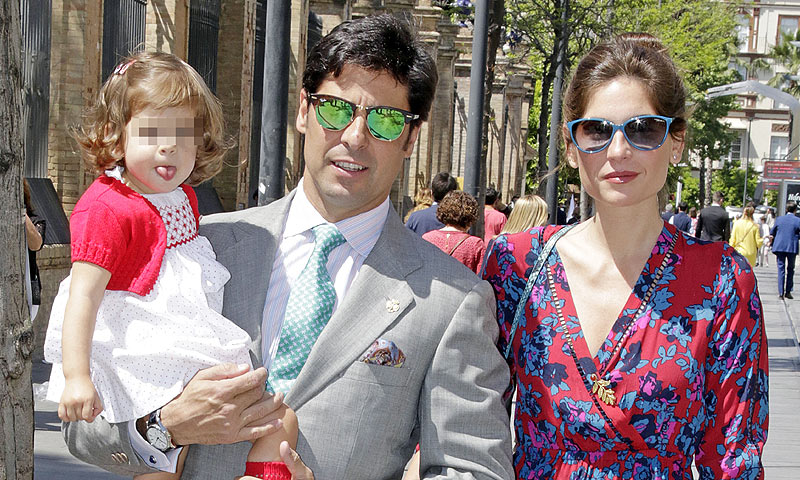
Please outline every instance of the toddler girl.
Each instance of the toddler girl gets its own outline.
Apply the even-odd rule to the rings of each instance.
[[[160,408],[175,398],[198,370],[223,362],[250,365],[248,334],[221,315],[223,287],[231,275],[217,260],[208,239],[197,235],[199,214],[196,196],[190,187],[214,176],[222,168],[222,157],[227,149],[221,105],[196,71],[175,56],[162,53],[139,53],[120,64],[102,87],[87,125],[74,132],[89,166],[100,174],[79,200],[71,216],[72,274],[62,283],[53,306],[45,344],[46,359],[54,363],[47,398],[60,402],[58,412],[62,421],[92,421],[100,412],[110,424],[149,417],[145,440],[163,452],[175,447],[169,436],[150,428],[159,423]],[[282,431],[256,441],[248,458],[248,473],[257,471],[259,478],[290,478],[280,459],[278,444],[286,439],[294,449],[297,433],[294,414],[287,408]],[[179,478],[187,448],[182,449],[175,474],[161,473],[138,476],[146,479]],[[276,468],[282,476],[264,476],[264,470]]]

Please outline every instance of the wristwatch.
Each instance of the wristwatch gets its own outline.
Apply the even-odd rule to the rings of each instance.
[[[161,422],[161,408],[160,408],[150,413],[146,425],[146,439],[151,446],[163,452],[169,451],[178,447],[176,446],[172,440],[171,434]]]

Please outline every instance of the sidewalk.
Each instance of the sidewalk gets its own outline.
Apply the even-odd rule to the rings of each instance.
[[[756,272],[760,294],[762,299],[769,348],[770,366],[770,421],[768,441],[764,450],[763,461],[767,480],[797,480],[800,476],[800,374],[800,275],[795,276],[798,284],[797,299],[782,301],[777,297],[777,269],[774,262],[768,267],[757,267]],[[127,478],[110,474],[98,468],[82,463],[69,455],[60,432],[60,422],[56,414],[57,404],[37,399],[35,406],[34,478],[38,480],[52,479],[75,480],[115,480]],[[37,387],[49,378],[49,365],[35,362],[33,368],[33,377],[35,398]]]

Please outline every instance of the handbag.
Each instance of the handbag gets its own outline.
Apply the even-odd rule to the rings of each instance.
[[[534,265],[528,278],[527,283],[516,309],[511,329],[509,341],[504,352],[504,357],[508,360],[519,323],[524,314],[524,310],[531,293],[533,287],[545,263],[556,243],[561,237],[578,224],[577,223],[562,228],[551,236],[542,249]],[[544,230],[541,234],[544,235]]]

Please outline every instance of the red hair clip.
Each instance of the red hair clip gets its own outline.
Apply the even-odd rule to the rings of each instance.
[[[117,65],[113,73],[115,75],[123,75],[127,70],[127,69],[137,60],[133,59],[125,63]]]

